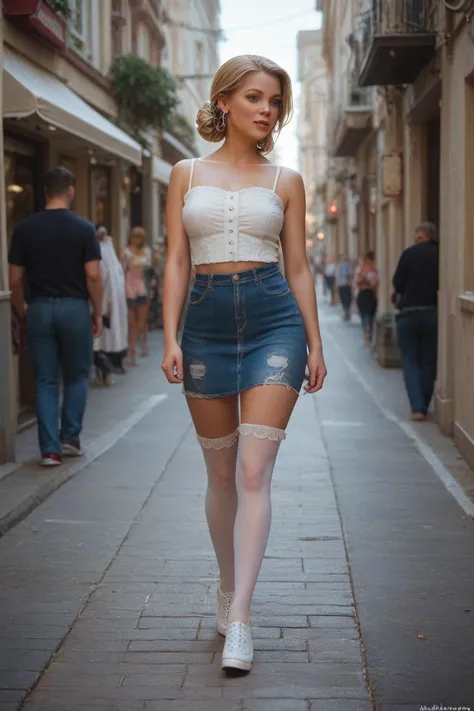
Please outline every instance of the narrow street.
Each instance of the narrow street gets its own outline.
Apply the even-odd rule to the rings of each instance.
[[[338,311],[321,303],[321,321],[329,374],[323,391],[315,397],[300,397],[274,475],[272,532],[254,600],[252,625],[256,652],[253,670],[248,676],[226,677],[220,670],[221,639],[215,631],[216,568],[204,516],[205,470],[180,388],[168,385],[160,372],[161,334],[153,334],[150,357],[110,389],[93,389],[85,426],[86,461],[66,465],[57,489],[35,462],[35,430],[19,435],[19,451],[25,463],[0,478],[0,512],[4,525],[22,519],[0,538],[0,711],[297,711],[416,711],[433,706],[474,709],[474,568],[474,475],[433,423],[410,423],[400,371],[382,371],[364,349],[359,325],[342,323]],[[38,494],[41,503],[25,516]]]

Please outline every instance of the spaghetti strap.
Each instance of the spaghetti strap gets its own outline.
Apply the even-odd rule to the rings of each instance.
[[[196,158],[192,159],[190,174],[189,178],[188,193],[190,189],[191,190],[193,176],[195,161],[197,160],[195,159]]]
[[[277,169],[275,179],[272,190],[274,193],[276,190],[276,188],[281,171],[281,166],[278,166]]]

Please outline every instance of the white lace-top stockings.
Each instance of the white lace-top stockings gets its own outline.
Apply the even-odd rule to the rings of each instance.
[[[206,514],[212,541],[215,549],[221,576],[221,591],[232,592],[235,577],[235,591],[228,620],[248,623],[252,596],[266,548],[271,525],[271,507],[270,488],[273,470],[280,443],[286,437],[283,430],[262,425],[242,424],[237,431],[223,438],[213,439],[197,438],[202,445],[208,476],[208,488],[206,496]]]

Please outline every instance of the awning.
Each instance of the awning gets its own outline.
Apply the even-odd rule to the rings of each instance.
[[[36,114],[49,124],[61,129],[136,165],[142,165],[142,147],[120,129],[92,108],[56,77],[19,56],[6,53],[3,59],[3,118],[23,118]]]
[[[157,156],[153,156],[153,160],[152,175],[153,179],[166,185],[168,185],[172,168],[172,165]]]

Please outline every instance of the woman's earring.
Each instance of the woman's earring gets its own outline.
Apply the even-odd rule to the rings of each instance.
[[[257,149],[262,150],[264,147],[264,141],[260,140],[261,141],[258,141],[256,145],[257,145]]]
[[[227,113],[222,111],[221,110],[219,119],[214,118],[214,125],[217,131],[220,133],[224,132],[226,127],[226,119]]]

